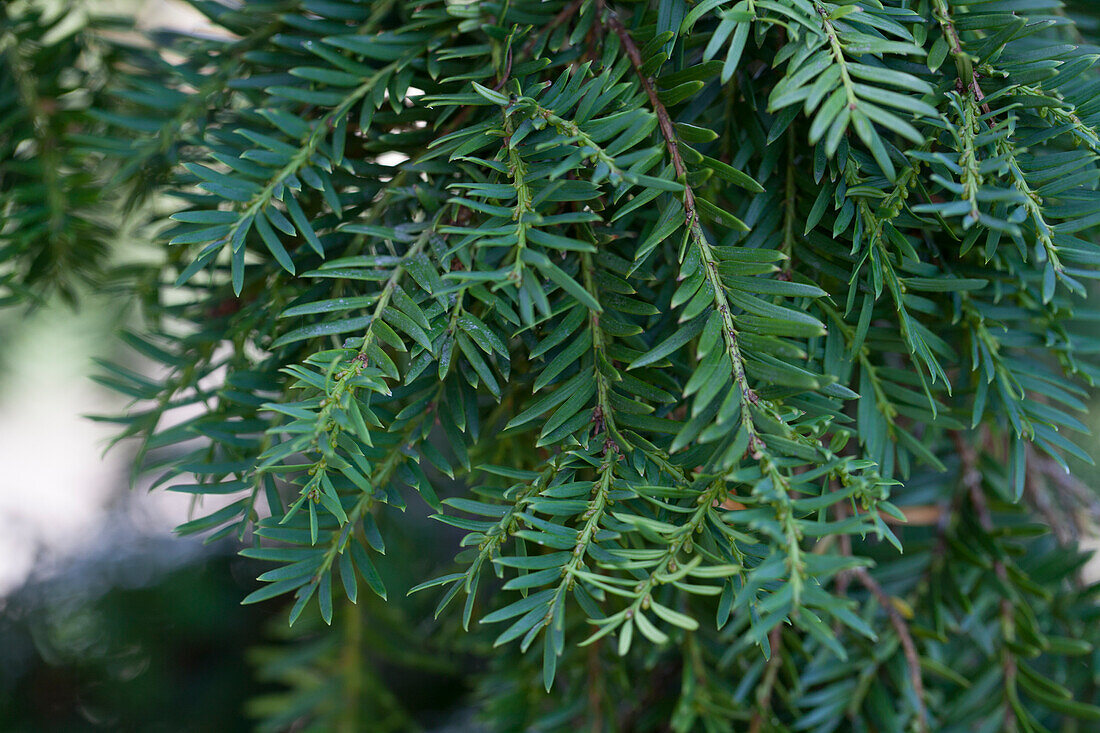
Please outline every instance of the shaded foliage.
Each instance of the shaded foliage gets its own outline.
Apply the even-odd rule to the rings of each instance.
[[[112,365],[101,378],[135,400],[129,413],[111,419],[141,444],[137,470],[210,504],[179,531],[241,538],[246,556],[270,563],[246,604],[290,595],[289,620],[331,623],[334,649],[387,622],[490,660],[476,698],[488,726],[501,730],[1046,730],[1097,721],[1094,587],[1082,582],[1070,508],[1095,502],[1061,467],[1088,458],[1075,439],[1097,369],[1096,312],[1085,299],[1100,253],[1092,235],[1100,220],[1096,18],[1070,16],[1060,2],[665,0],[658,2],[259,1],[237,6],[194,0],[218,34],[159,34],[156,45],[119,46],[111,100],[78,137],[81,150],[104,157],[123,195],[169,209],[163,261],[132,280],[143,320],[122,338],[158,368],[155,379]],[[366,690],[380,728],[409,725],[377,684],[361,685],[358,660],[317,653],[288,681],[291,698],[257,704],[273,730],[300,719],[318,730],[354,729]],[[441,524],[461,531],[453,566],[394,588],[377,569],[425,504]],[[435,612],[388,619],[372,599],[410,590],[438,598]]]
[[[147,587],[115,588],[97,597],[85,589],[63,588],[47,583],[37,588],[26,588],[6,599],[0,633],[3,644],[4,673],[0,677],[0,718],[6,731],[64,731],[96,729],[166,731],[249,730],[241,701],[264,690],[251,673],[243,651],[247,645],[261,642],[260,630],[267,613],[234,610],[242,586],[230,574],[230,562],[224,556],[168,573]]]

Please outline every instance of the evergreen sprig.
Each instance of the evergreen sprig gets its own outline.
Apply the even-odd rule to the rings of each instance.
[[[218,502],[179,531],[247,538],[246,556],[273,563],[245,603],[291,595],[291,624],[315,602],[326,624],[360,602],[360,583],[386,598],[377,558],[409,525],[392,514],[416,495],[460,535],[454,565],[409,590],[437,593],[439,624],[456,617],[475,640],[454,645],[495,661],[477,698],[494,730],[1083,730],[1097,719],[1095,603],[1065,510],[1095,501],[1063,474],[1089,456],[1078,444],[1099,349],[1087,283],[1098,273],[1100,81],[1092,4],[1009,0],[655,0],[651,2],[264,0],[237,5],[191,0],[219,34],[158,34],[156,47],[118,45],[112,97],[96,102],[79,149],[111,163],[112,180],[134,200],[170,207],[164,260],[135,283],[145,321],[124,339],[160,369],[155,379],[112,365],[107,379],[136,402],[117,422],[141,443],[138,472],[159,471],[158,485]],[[316,650],[303,663],[353,692],[303,683],[301,694],[259,705],[273,728],[305,716],[320,729],[353,728],[369,687],[342,656]],[[360,650],[362,620],[324,632]],[[379,692],[380,725],[409,725]],[[8,56],[29,59],[32,41],[19,41]]]

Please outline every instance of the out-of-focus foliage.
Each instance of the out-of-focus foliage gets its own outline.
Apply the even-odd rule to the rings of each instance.
[[[80,137],[105,130],[104,110],[111,105],[104,95],[120,51],[104,37],[88,31],[87,3],[82,1],[50,5],[19,0],[0,4],[0,303],[37,302],[55,292],[73,302],[81,285],[99,280],[109,247],[118,230],[116,198],[111,196],[103,175],[104,157],[81,147]],[[127,26],[122,20],[98,16],[93,20],[97,32],[123,31]]]
[[[48,733],[84,730],[199,731],[249,731],[241,699],[263,692],[245,657],[246,646],[260,642],[265,615],[237,608],[240,586],[230,573],[230,564],[224,556],[168,573],[148,587],[116,588],[98,597],[88,597],[86,589],[55,583],[28,588],[5,599],[0,630],[0,728],[11,733]]]
[[[290,632],[277,608],[238,606],[246,579],[255,571],[254,563],[211,552],[195,562],[133,586],[134,577],[153,571],[137,561],[116,588],[100,592],[94,586],[103,570],[87,560],[80,578],[73,573],[32,583],[4,599],[0,620],[0,728],[6,733],[65,733],[88,730],[166,731],[171,733],[255,730],[257,717],[270,721],[262,729],[285,730],[305,709],[320,714],[327,730],[362,729],[372,720],[402,731],[462,721],[462,657],[447,655],[397,622],[400,612],[380,601],[366,607],[376,622],[357,631],[358,646],[347,646],[315,617]],[[360,710],[345,704],[358,697]],[[349,684],[359,688],[349,695]]]
[[[334,729],[370,709],[377,729],[407,730],[410,718],[364,669],[365,631],[392,628],[486,660],[474,701],[491,730],[1086,730],[1100,719],[1095,588],[1081,581],[1076,517],[1096,501],[1063,467],[1086,458],[1078,437],[1100,346],[1086,284],[1098,273],[1100,83],[1093,4],[1037,0],[825,0],[479,1],[191,0],[214,30],[119,46],[110,96],[71,150],[104,159],[120,195],[166,207],[163,262],[132,280],[143,320],[123,339],[158,368],[156,378],[111,365],[101,379],[135,400],[118,427],[141,442],[137,470],[208,503],[180,532],[242,539],[246,556],[270,563],[247,603],[289,596],[289,621],[333,624],[316,645],[260,654],[265,673],[290,691],[253,704],[268,728]],[[418,570],[414,514],[427,505],[458,553],[453,565],[394,587],[376,569],[383,562]],[[435,613],[386,614],[375,600],[411,590],[438,597]]]

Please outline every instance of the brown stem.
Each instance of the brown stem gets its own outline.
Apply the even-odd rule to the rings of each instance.
[[[945,0],[934,0],[935,6],[935,11],[945,37],[948,41],[950,52],[955,62],[959,78],[959,85],[960,91],[964,88],[968,89],[985,114],[989,114],[991,110],[985,99],[984,94],[978,81],[979,77],[968,54],[963,50],[961,38],[951,18],[949,8]]]
[[[513,54],[511,46],[509,45],[506,50],[505,66],[498,80],[494,85],[493,89],[497,91],[503,88],[509,79],[513,63]]]
[[[1029,460],[1026,466],[1026,478],[1024,493],[1029,502],[1049,525],[1058,543],[1065,546],[1074,540],[1077,530],[1071,518],[1064,519],[1051,502],[1050,492],[1050,483],[1044,473],[1034,462]]]
[[[572,18],[580,8],[585,0],[573,0],[564,8],[545,26],[538,31],[523,47],[521,53],[525,56],[531,52],[536,44],[540,37],[547,36],[555,29]]]
[[[850,577],[858,579],[874,596],[886,612],[902,646],[908,668],[910,679],[917,701],[918,722],[920,730],[924,733],[928,731],[927,711],[924,700],[924,686],[918,653],[911,633],[905,619],[897,607],[864,566],[838,575],[836,583],[838,595],[845,595]],[[852,552],[850,535],[840,535],[839,540],[840,553],[845,556],[851,556]],[[836,504],[835,511],[838,522],[848,514],[843,504]]]
[[[842,597],[846,597],[850,581],[850,574],[841,572],[836,578],[835,586],[837,595]],[[840,554],[847,557],[852,555],[851,536],[846,534],[841,534],[838,538],[838,542]],[[844,519],[847,514],[842,503],[835,504],[836,509],[835,513],[837,517],[837,521]]]
[[[781,663],[782,623],[773,628],[769,634],[769,642],[771,653],[766,666],[765,674],[757,695],[757,706],[753,713],[750,723],[749,733],[760,733],[764,723],[764,718],[770,710],[772,693]]]
[[[782,269],[779,278],[789,280],[793,264],[794,225],[796,217],[796,201],[797,187],[795,179],[795,168],[794,163],[796,155],[795,135],[788,131],[787,136],[787,166],[784,196],[784,218],[782,251],[786,256],[782,264]]]
[[[961,432],[957,431],[952,435],[963,467],[962,481],[974,509],[980,527],[987,533],[991,533],[996,529],[982,486],[982,476],[978,466],[978,454],[972,445],[966,441]],[[1002,662],[1005,685],[1004,710],[1003,714],[1005,731],[1016,731],[1016,721],[1011,702],[1016,685],[1017,665],[1015,656],[1007,647],[1002,650]],[[1002,598],[999,605],[1002,633],[1007,643],[1014,635],[1014,624],[1011,601],[1007,598]],[[1007,587],[1009,580],[1006,566],[1000,558],[994,558],[993,563],[994,571],[998,579]]]
[[[610,29],[618,35],[656,115],[661,132],[669,152],[676,176],[680,178],[686,177],[686,170],[677,143],[677,139],[671,118],[664,105],[660,101],[652,79],[643,73],[643,61],[640,51],[628,31],[615,14],[608,8],[603,0],[597,0],[601,12],[605,15],[604,22]],[[689,209],[690,214],[694,215],[694,205],[687,205],[689,201],[693,204],[693,195],[688,187],[685,194],[685,207]]]
[[[749,433],[749,450],[757,461],[766,452],[766,445],[757,432],[751,418],[751,407],[760,404],[760,397],[750,388],[739,341],[739,337],[717,271],[717,266],[706,243],[696,210],[693,190],[687,181],[687,171],[679,149],[677,136],[669,112],[660,100],[652,79],[643,70],[644,63],[639,49],[627,29],[603,0],[597,0],[603,23],[618,35],[654,112],[677,178],[684,186],[683,200],[686,226],[699,244],[706,276],[714,288],[715,306],[721,316],[735,384],[741,390],[744,424]]]
[[[918,653],[911,633],[904,617],[888,595],[864,567],[853,569],[852,573],[876,599],[886,612],[902,646],[908,668],[910,681],[916,695],[918,707],[918,721],[921,732],[927,733],[928,729],[927,711],[924,700],[924,686]]]
[[[1063,544],[1077,540],[1082,530],[1082,524],[1088,521],[1097,522],[1100,518],[1100,501],[1092,488],[1071,474],[1066,472],[1059,463],[1042,455],[1029,445],[1027,451],[1027,483],[1025,488],[1029,499],[1052,527],[1055,534]]]

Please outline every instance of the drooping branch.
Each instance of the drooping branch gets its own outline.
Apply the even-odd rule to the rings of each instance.
[[[740,390],[745,429],[749,432],[749,448],[755,454],[761,454],[764,448],[763,440],[757,433],[751,417],[751,407],[760,401],[749,384],[736,328],[723,286],[718,275],[718,264],[702,231],[697,213],[694,193],[687,181],[687,171],[679,147],[679,143],[671,117],[660,99],[652,79],[643,71],[644,61],[637,45],[624,25],[602,0],[598,0],[604,22],[619,38],[655,114],[676,177],[684,185],[683,202],[686,225],[701,254],[706,277],[714,293],[715,307],[722,317],[724,336],[729,354],[735,386]]]

